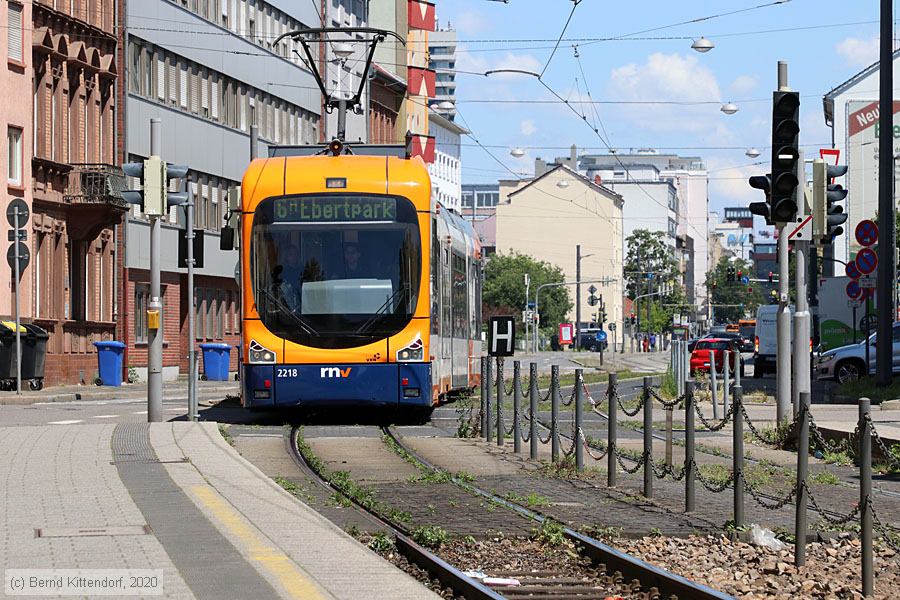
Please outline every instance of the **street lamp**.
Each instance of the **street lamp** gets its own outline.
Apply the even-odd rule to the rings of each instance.
[[[692,49],[700,53],[705,53],[709,51],[715,47],[715,44],[711,41],[701,36],[701,38],[693,42],[691,46]]]
[[[559,180],[556,185],[560,188],[563,189],[568,188],[569,184],[568,180]]]
[[[761,153],[760,152],[757,148],[753,147],[751,147],[745,152],[746,156],[751,157],[749,158],[754,158],[758,157]]]
[[[515,158],[520,158],[524,156],[525,155],[525,151],[521,148],[519,147],[515,147],[510,151],[510,155],[514,157]]]
[[[729,101],[721,106],[720,111],[728,115],[732,115],[739,111],[739,108],[733,103]]]
[[[338,72],[336,77],[337,83],[337,88],[335,92],[339,101],[344,99],[342,87],[342,82],[344,67],[348,59],[353,53],[353,48],[348,42],[337,42],[332,45],[332,51],[336,58],[334,61],[338,66]]]
[[[437,111],[444,112],[448,112],[454,110],[456,106],[452,102],[445,100],[433,106]]]

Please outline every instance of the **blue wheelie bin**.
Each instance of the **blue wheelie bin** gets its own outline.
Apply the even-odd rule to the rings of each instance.
[[[230,352],[231,346],[223,343],[204,343],[200,345],[203,357],[203,375],[206,380],[219,381],[228,381],[230,361]]]
[[[118,341],[102,341],[93,343],[98,350],[98,368],[100,385],[109,386],[122,386],[122,369],[125,344]]]

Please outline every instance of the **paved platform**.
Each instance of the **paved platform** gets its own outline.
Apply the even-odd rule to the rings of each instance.
[[[63,403],[72,402],[147,398],[147,383],[125,384],[121,386],[72,385],[48,387],[38,391],[29,390],[26,385],[20,395],[12,391],[0,391],[0,405],[28,405],[40,403]],[[230,395],[236,397],[239,393],[239,381],[197,381],[197,393],[199,401],[210,400],[220,400]],[[187,399],[187,378],[181,378],[177,380],[163,382],[163,396],[168,400]]]
[[[366,548],[284,490],[234,451],[219,434],[215,423],[174,422],[149,425],[137,423],[0,428],[0,564],[5,572],[10,569],[161,569],[164,598],[360,598],[373,595],[395,598],[437,598],[420,584]]]

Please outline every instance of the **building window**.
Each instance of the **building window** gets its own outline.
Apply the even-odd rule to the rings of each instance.
[[[148,334],[147,311],[149,300],[149,286],[140,284],[135,286],[134,316],[135,328],[135,343],[148,343],[149,336]]]
[[[195,336],[196,341],[204,338],[204,330],[205,321],[203,317],[204,293],[204,288],[194,288],[194,296]]]
[[[7,150],[8,161],[7,178],[9,184],[19,186],[23,185],[23,154],[22,141],[23,129],[17,127],[9,126],[7,132],[8,147]]]
[[[8,2],[8,25],[7,29],[8,45],[8,60],[20,63],[23,63],[23,37],[22,20],[23,6],[15,2]]]

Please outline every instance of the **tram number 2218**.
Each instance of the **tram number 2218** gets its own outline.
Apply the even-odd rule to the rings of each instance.
[[[298,377],[298,369],[294,368],[277,368],[276,371],[276,376],[279,378]]]

